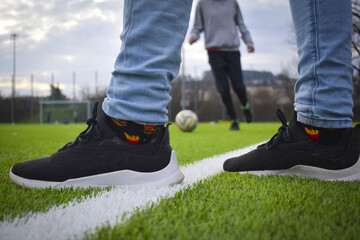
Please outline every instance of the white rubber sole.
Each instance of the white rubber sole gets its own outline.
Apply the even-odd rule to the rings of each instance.
[[[329,170],[321,168],[308,166],[304,165],[298,165],[293,167],[289,169],[277,170],[251,171],[245,172],[239,172],[242,173],[248,173],[258,175],[269,175],[292,176],[297,176],[302,177],[315,178],[332,181],[338,180],[341,181],[349,181],[360,180],[360,156],[356,163],[352,166],[348,168],[339,170]]]
[[[21,186],[32,188],[44,188],[49,187],[53,188],[80,187],[86,188],[87,187],[123,186],[125,185],[136,186],[140,185],[142,186],[147,185],[156,186],[171,185],[181,183],[184,178],[184,174],[180,171],[175,151],[172,150],[170,162],[165,168],[155,172],[146,173],[129,170],[124,170],[108,173],[107,173],[67,180],[63,182],[56,182],[36,180],[28,179],[20,177],[12,173],[11,168],[9,174],[12,181]]]

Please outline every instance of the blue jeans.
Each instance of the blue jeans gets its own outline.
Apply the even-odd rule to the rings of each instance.
[[[115,68],[108,88],[107,95],[102,106],[104,111],[107,115],[115,118],[133,121],[142,124],[149,124],[160,125],[168,122],[166,106],[172,98],[169,96],[170,86],[170,81],[174,79],[178,73],[181,60],[181,48],[188,26],[192,4],[192,0],[126,0],[124,3],[123,30],[121,37],[122,43],[121,50],[115,62]]]
[[[351,0],[290,0],[290,5],[292,13],[296,36],[299,59],[298,69],[300,77],[295,85],[295,110],[298,114],[297,121],[317,127],[330,128],[341,128],[352,127],[353,106],[352,93],[352,80],[351,47],[352,21]]]
[[[169,82],[178,74],[181,58],[180,54],[181,46],[185,36],[192,4],[192,0],[151,1],[147,0],[126,0],[124,6],[124,29],[121,35],[122,43],[121,51],[115,63],[115,68],[103,106],[105,113],[112,117],[133,121],[144,124],[163,124],[168,121],[166,107],[171,99],[169,95],[170,87]],[[352,127],[353,106],[352,93],[351,38],[351,26],[352,22],[351,7],[351,0],[290,0],[290,4],[294,23],[300,60],[298,70],[299,68],[300,77],[295,86],[295,109],[298,113],[298,121],[315,126],[327,128],[339,128]]]

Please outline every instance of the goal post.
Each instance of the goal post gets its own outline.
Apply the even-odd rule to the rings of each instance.
[[[89,117],[90,119],[90,104],[91,104],[89,100],[44,100],[40,102],[40,124],[47,123],[71,123],[86,122]]]

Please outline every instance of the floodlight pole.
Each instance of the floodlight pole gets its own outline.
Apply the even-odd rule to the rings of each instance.
[[[33,123],[33,117],[34,113],[33,115],[34,110],[33,106],[34,100],[34,91],[33,87],[34,77],[32,73],[31,76],[31,123]]]
[[[73,98],[75,101],[76,97],[76,74],[74,70],[73,75]]]
[[[95,93],[97,99],[98,97],[98,71],[95,71]]]
[[[55,87],[54,82],[54,73],[52,73],[51,76],[51,84],[54,88]]]
[[[14,118],[14,114],[15,96],[15,90],[16,72],[16,39],[18,35],[14,33],[10,35],[13,41],[13,67],[12,84],[12,91],[11,108],[11,123],[14,124],[15,122]]]

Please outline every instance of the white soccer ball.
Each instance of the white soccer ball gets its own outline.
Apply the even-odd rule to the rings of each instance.
[[[193,131],[196,127],[198,122],[198,119],[197,114],[190,110],[182,110],[176,115],[175,120],[176,124],[179,128],[181,130],[185,132],[189,132]]]

